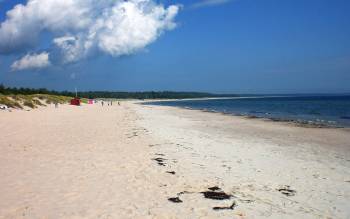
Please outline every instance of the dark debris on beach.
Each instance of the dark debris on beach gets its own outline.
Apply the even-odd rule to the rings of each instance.
[[[182,203],[183,201],[178,197],[171,197],[173,198],[168,198],[168,200],[174,203]]]
[[[215,211],[222,210],[234,210],[234,209],[237,205],[237,204],[234,200],[233,202],[230,206],[224,207],[226,206],[222,207],[213,207],[213,210],[217,210]]]
[[[212,186],[214,187],[209,187],[207,191],[201,192],[200,193],[204,195],[204,198],[215,200],[219,200],[220,201],[224,200],[228,200],[235,196],[225,193],[220,187],[216,186]],[[237,203],[234,199],[232,203],[232,204],[228,206],[216,206],[211,208],[215,211],[226,210],[233,210],[237,207]],[[181,195],[185,194],[198,193],[196,192],[192,192],[184,191],[177,194],[177,197],[168,198],[168,201],[175,203],[181,203],[183,202],[180,198]],[[247,200],[246,204],[247,203],[253,202],[251,200]]]
[[[295,190],[289,188],[291,187],[287,185],[282,187],[276,190],[282,193],[282,194],[290,197],[291,196],[295,196],[296,192]]]
[[[208,187],[208,191],[201,192],[204,196],[205,198],[209,199],[220,200],[224,200],[229,199],[233,196],[222,191],[221,188],[217,187],[218,186]]]
[[[158,158],[151,159],[154,160],[159,164],[157,165],[164,166],[165,166],[165,161],[166,159],[158,157]]]
[[[205,198],[209,199],[220,200],[224,200],[229,199],[233,196],[228,194],[227,194],[224,192],[208,191],[204,191],[206,192],[200,192],[203,194]]]
[[[219,187],[215,186],[213,187],[209,187],[208,190],[212,191],[216,191],[221,190]]]

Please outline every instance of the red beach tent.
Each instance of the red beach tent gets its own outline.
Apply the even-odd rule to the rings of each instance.
[[[70,104],[73,105],[80,106],[81,101],[80,100],[80,99],[76,97],[76,98],[71,99],[71,100]]]

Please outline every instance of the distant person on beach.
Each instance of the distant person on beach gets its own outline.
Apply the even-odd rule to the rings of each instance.
[[[104,106],[104,102],[102,100],[101,105]]]
[[[110,105],[111,103],[111,107],[113,105],[113,101],[111,101]]]
[[[118,104],[120,107],[120,102],[118,100]]]

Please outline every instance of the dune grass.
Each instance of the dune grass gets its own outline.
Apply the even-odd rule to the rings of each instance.
[[[61,104],[69,102],[71,99],[71,97],[64,96],[60,96],[44,94],[37,94],[33,95],[29,95],[33,98],[37,98],[38,99],[46,102],[46,104],[54,104],[56,103]]]
[[[43,94],[23,95],[20,94],[16,95],[4,95],[0,93],[0,104],[5,105],[10,108],[21,109],[25,107],[33,108],[37,108],[39,106],[46,106],[46,104],[61,104],[68,103],[72,97]]]
[[[16,108],[21,109],[23,108],[21,104],[16,101],[12,99],[7,96],[0,94],[0,104],[5,105],[10,108]]]

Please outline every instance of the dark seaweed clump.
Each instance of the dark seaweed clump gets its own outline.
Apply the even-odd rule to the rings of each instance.
[[[171,197],[173,198],[168,198],[169,201],[176,203],[182,203],[183,201],[178,197]]]
[[[166,159],[162,158],[156,158],[152,159],[154,160],[159,164],[157,165],[164,166],[165,166],[165,163],[164,163]]]
[[[174,171],[167,171],[167,173],[174,175],[175,175],[176,172]]]
[[[227,207],[213,207],[213,210],[234,210],[234,209],[237,205],[235,201],[232,203],[233,204]]]
[[[205,198],[209,199],[220,200],[224,200],[229,199],[233,196],[225,193],[226,192],[218,191],[220,192],[216,191],[206,191],[201,193],[203,194]]]
[[[290,189],[290,186],[285,186],[279,189],[276,190],[287,196],[294,196],[296,193],[296,191],[292,189]]]
[[[221,190],[219,187],[215,186],[211,187],[209,187],[208,190],[212,191],[216,191]]]

